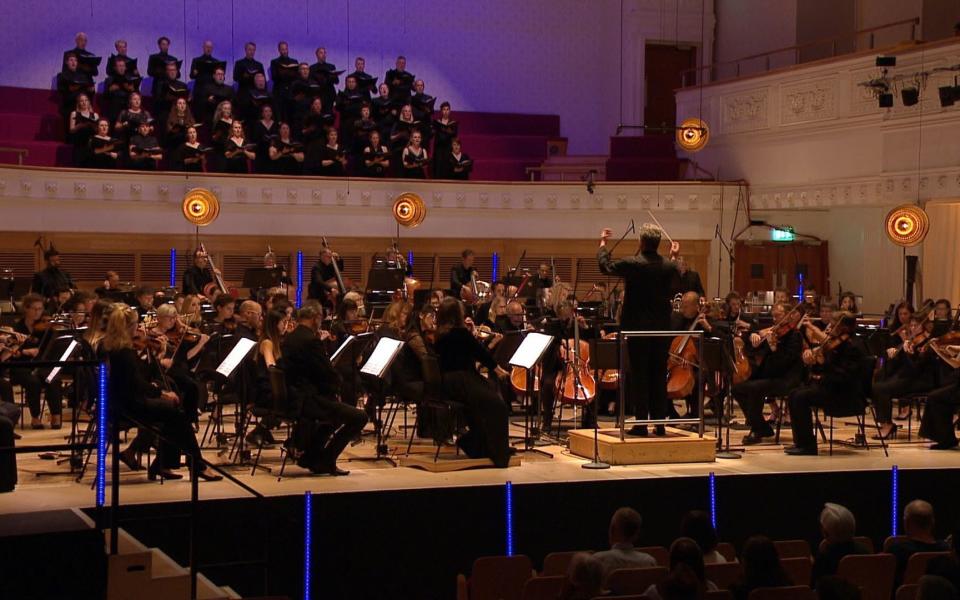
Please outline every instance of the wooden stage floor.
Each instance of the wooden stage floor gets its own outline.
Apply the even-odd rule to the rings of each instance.
[[[652,478],[703,477],[712,472],[719,477],[730,476],[849,471],[887,470],[896,465],[903,469],[960,468],[960,451],[929,451],[926,441],[918,440],[915,428],[913,442],[907,443],[903,427],[899,440],[890,445],[890,457],[885,457],[879,443],[871,441],[871,450],[835,446],[833,456],[827,456],[827,444],[822,444],[820,457],[795,457],[783,455],[783,445],[766,444],[748,447],[739,460],[719,459],[712,463],[617,466],[604,470],[590,470],[580,467],[587,461],[571,454],[562,446],[547,446],[539,448],[553,454],[552,458],[535,453],[522,453],[520,466],[503,469],[485,468],[463,471],[435,473],[407,467],[394,467],[386,462],[341,462],[339,466],[352,470],[348,477],[315,476],[289,463],[282,481],[277,481],[279,449],[265,450],[261,463],[273,469],[273,474],[261,472],[251,477],[249,468],[234,468],[229,471],[242,481],[265,495],[275,496],[300,494],[308,490],[316,494],[326,494],[391,490],[501,485],[509,480],[518,485],[545,483],[565,483]],[[93,466],[80,484],[67,471],[66,463],[60,466],[33,453],[18,454],[19,484],[14,492],[0,495],[0,513],[27,512],[65,508],[94,506],[95,500],[92,486]],[[190,489],[189,481],[148,482],[145,471],[131,472],[122,466],[122,504],[187,501]],[[247,493],[228,480],[200,485],[200,500],[246,497]],[[62,442],[65,429],[57,432],[47,429],[42,431],[17,431],[24,436],[17,446]],[[373,437],[365,437],[362,444],[348,448],[341,458],[370,457],[374,452]],[[852,437],[853,427],[838,424],[835,439]],[[204,449],[204,456],[213,463],[221,462],[216,449]],[[734,429],[730,440],[736,445],[746,432]],[[790,428],[784,427],[782,443],[790,444]],[[59,471],[63,474],[37,476],[40,471]],[[514,427],[510,434],[521,434],[520,430]],[[610,427],[612,423],[601,421],[603,427]]]

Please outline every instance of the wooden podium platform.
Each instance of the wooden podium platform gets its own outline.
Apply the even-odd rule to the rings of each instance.
[[[709,436],[699,437],[696,433],[670,427],[666,427],[667,436],[632,437],[628,436],[622,442],[619,438],[619,429],[600,429],[598,439],[600,460],[612,465],[624,465],[711,462],[715,462],[716,438]],[[592,459],[594,455],[594,429],[581,429],[569,431],[570,452],[582,458]]]

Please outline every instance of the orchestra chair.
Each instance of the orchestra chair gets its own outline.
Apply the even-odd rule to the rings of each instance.
[[[913,583],[915,584],[904,584],[898,587],[895,594],[895,600],[916,600],[919,592],[919,584]]]
[[[635,548],[635,551],[645,553],[654,558],[657,566],[668,567],[670,566],[669,551],[664,546],[651,546],[647,547],[639,547]]]
[[[817,596],[809,586],[803,585],[798,585],[794,586],[756,588],[748,594],[748,600],[816,600]]]
[[[716,547],[717,552],[725,558],[727,562],[738,562],[737,554],[735,548],[732,544],[725,542],[719,542]]]
[[[271,387],[273,414],[281,423],[287,425],[288,434],[286,439],[291,440],[292,432],[296,431],[299,421],[299,413],[290,409],[285,374],[283,370],[274,366],[268,368]],[[281,467],[278,477],[279,482],[282,478],[286,463],[290,457],[290,453],[285,444],[286,440],[281,443],[280,450],[282,457]],[[263,440],[261,439],[257,451],[251,474],[255,474],[263,448]]]
[[[893,587],[896,568],[896,558],[891,554],[879,553],[866,555],[848,555],[841,559],[837,573],[837,576],[861,588],[861,600],[889,600],[893,592]]]
[[[581,553],[580,551],[562,551],[560,552],[553,552],[546,555],[543,561],[543,568],[540,574],[542,576],[552,576],[561,575],[565,576],[567,574],[569,565],[575,555]]]
[[[611,594],[618,595],[643,594],[651,585],[655,585],[665,580],[669,572],[665,566],[617,569],[608,574],[604,582],[604,588],[611,590]]]
[[[797,586],[810,586],[812,575],[812,559],[808,556],[789,558],[780,558],[781,565],[791,581]]]
[[[738,562],[734,563],[727,563],[705,564],[705,575],[706,579],[714,583],[719,590],[727,590],[735,583],[741,579],[743,571],[741,563]]]
[[[861,386],[864,393],[865,404],[863,410],[855,412],[843,411],[837,412],[829,411],[827,407],[819,407],[825,416],[829,418],[830,433],[829,438],[829,455],[833,455],[834,435],[834,418],[856,417],[857,426],[857,437],[863,440],[863,448],[870,449],[869,439],[866,432],[866,420],[868,410],[871,415],[876,432],[881,439],[879,441],[886,457],[890,457],[886,440],[882,438],[880,425],[876,412],[875,405],[871,398],[872,390],[873,369],[877,358],[873,356],[865,356],[861,365],[862,371],[862,377]],[[816,418],[817,426],[821,427],[819,419]]]
[[[918,584],[921,577],[926,574],[928,563],[932,560],[941,557],[950,557],[950,552],[944,551],[942,552],[916,552],[909,557],[903,577],[902,584]]]
[[[513,556],[496,556],[480,557],[474,561],[469,578],[460,573],[457,577],[457,600],[522,600],[524,587],[527,581],[535,576],[530,559],[523,554]]]
[[[795,558],[810,558],[812,555],[809,543],[805,540],[783,540],[774,542],[775,547],[781,560]]]
[[[552,576],[539,576],[533,577],[526,581],[523,587],[522,596],[522,600],[556,600],[561,593],[566,579],[566,575],[554,575]]]
[[[912,427],[914,420],[914,412],[916,409],[916,415],[917,423],[920,423],[922,419],[922,412],[928,400],[928,393],[916,393],[914,394],[908,394],[899,399],[902,406],[905,401],[908,407],[907,426],[907,442],[912,441]]]
[[[424,380],[424,388],[422,397],[418,403],[413,428],[408,444],[406,455],[409,456],[422,412],[426,410],[432,410],[440,414],[448,413],[453,416],[454,424],[454,433],[459,432],[464,410],[463,404],[449,399],[444,396],[442,388],[442,377],[437,357],[429,355],[422,358],[421,363]],[[434,462],[438,461],[446,436],[435,431],[433,440],[436,446]],[[459,456],[459,447],[455,445],[457,454]]]
[[[716,590],[714,591],[707,591],[704,593],[703,600],[735,600],[732,592],[728,590]]]
[[[884,552],[889,552],[891,547],[894,543],[906,540],[909,537],[905,535],[896,535],[894,536],[888,536],[884,541],[882,547]]]

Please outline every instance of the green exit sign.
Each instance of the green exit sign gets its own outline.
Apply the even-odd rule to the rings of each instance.
[[[771,241],[785,242],[794,241],[796,236],[793,227],[788,227],[786,228],[775,228],[771,230]]]

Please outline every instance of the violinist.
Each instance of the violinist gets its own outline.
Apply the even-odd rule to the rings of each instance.
[[[148,314],[155,313],[154,302],[154,297],[155,293],[153,288],[144,286],[139,288],[135,291],[135,298],[137,305],[134,307],[137,311],[141,320],[142,321]]]
[[[153,335],[163,335],[167,342],[167,353],[158,360],[161,367],[180,394],[181,406],[191,420],[196,421],[202,395],[201,384],[191,372],[195,361],[209,340],[209,336],[189,328],[179,319],[176,308],[170,304],[164,304],[157,308],[157,325],[153,331]]]
[[[737,292],[731,291],[725,298],[726,327],[731,335],[739,335],[746,332],[751,331],[756,327],[754,320],[743,312],[743,303],[742,298]]]
[[[640,245],[640,256],[613,260],[606,245],[612,234],[611,229],[604,229],[601,234],[597,257],[601,273],[623,277],[626,290],[626,298],[622,311],[621,325],[626,330],[665,330],[670,327],[671,301],[679,284],[679,271],[674,260],[665,260],[657,251],[663,232],[658,225],[646,223],[639,227]],[[670,338],[651,338],[631,338],[628,343],[630,374],[627,380],[630,392],[626,398],[632,402],[637,419],[666,419],[669,406],[666,391],[667,362]],[[630,435],[647,436],[647,425],[635,425],[630,430]],[[680,247],[678,242],[671,242],[671,258],[679,255]],[[655,431],[658,436],[666,435],[664,425],[657,425]]]
[[[366,415],[360,410],[336,399],[339,386],[339,376],[331,363],[318,331],[322,316],[322,308],[316,303],[307,303],[298,311],[296,328],[284,337],[281,348],[291,409],[302,415],[295,435],[296,445],[302,452],[297,461],[297,465],[310,469],[313,473],[339,476],[348,475],[349,471],[337,467],[337,458],[351,440],[360,435],[367,421]],[[322,420],[330,424],[335,432],[332,437],[317,434],[321,429],[315,421]]]
[[[756,444],[775,435],[771,425],[763,417],[763,404],[766,397],[785,396],[801,382],[803,374],[801,355],[803,348],[802,336],[797,329],[801,313],[795,309],[788,313],[784,305],[778,302],[772,308],[771,312],[774,322],[772,327],[750,334],[749,343],[756,350],[759,365],[754,367],[749,380],[734,385],[731,391],[746,416],[750,431],[743,439],[743,445]]]
[[[464,405],[468,432],[457,439],[457,445],[471,458],[490,457],[495,467],[504,468],[508,466],[511,452],[508,435],[508,407],[494,387],[477,370],[477,362],[487,368],[493,376],[504,378],[510,373],[499,367],[490,352],[480,344],[466,327],[463,305],[457,298],[444,298],[438,313],[436,340],[435,346],[442,376],[442,385],[447,397],[454,398]]]
[[[430,357],[435,357],[434,346],[436,327],[436,310],[429,304],[424,304],[417,314],[408,319],[408,324],[401,337],[405,343],[391,369],[393,388],[398,395],[409,402],[415,403],[423,397],[424,382],[423,362]],[[437,420],[440,416],[435,410],[429,410],[426,406],[418,405],[417,434],[420,438],[438,437]]]
[[[63,292],[77,289],[69,272],[60,268],[61,264],[60,252],[51,243],[44,253],[45,268],[34,274],[31,286],[31,292],[39,295],[48,300],[56,298]]]
[[[337,267],[342,273],[344,262],[338,255],[328,248],[323,248],[320,252],[318,261],[314,266],[311,272],[311,280],[308,290],[308,299],[316,299],[329,306],[334,305],[339,294],[339,289],[332,261],[337,260]]]
[[[332,345],[330,354],[352,334],[365,332],[367,323],[359,319],[359,308],[355,300],[345,297],[337,305],[336,312],[330,330]],[[354,345],[349,354],[339,361],[335,368],[339,374],[342,382],[340,393],[341,401],[357,407],[362,392],[359,374],[359,369],[356,364],[361,358],[357,351],[358,346]]]
[[[203,321],[201,313],[201,296],[189,294],[184,296],[182,301],[177,309],[177,313],[179,316],[180,322],[189,326],[199,326]]]
[[[857,296],[851,291],[846,291],[841,294],[839,304],[839,311],[848,312],[857,316],[861,315],[857,303]]]
[[[892,366],[887,376],[874,383],[871,397],[875,405],[880,431],[874,438],[895,439],[899,426],[893,422],[893,399],[913,394],[929,392],[936,387],[937,365],[936,354],[925,351],[925,346],[930,337],[934,323],[925,318],[921,321],[917,313],[907,321],[904,331],[905,337],[899,345],[887,349],[885,359]]]
[[[253,300],[244,300],[239,306],[234,315],[234,318],[237,324],[236,329],[236,334],[241,337],[253,340],[259,339],[263,325],[263,308],[259,303]]]
[[[209,258],[206,252],[202,247],[198,247],[193,254],[193,265],[184,271],[182,282],[182,290],[183,294],[203,295],[205,290],[214,280],[214,275],[210,265]]]
[[[282,340],[288,331],[291,319],[284,311],[272,310],[268,314],[258,341],[256,359],[256,369],[253,404],[267,411],[244,440],[251,446],[276,443],[271,431],[280,424],[273,410],[272,393],[268,369],[277,367],[282,358]],[[258,304],[247,301],[255,305],[259,308]],[[262,313],[258,312],[258,320]]]
[[[231,332],[236,329],[237,323],[235,317],[236,300],[228,294],[220,294],[214,299],[213,306],[216,313],[213,319],[209,324],[213,331],[223,332],[228,330]]]
[[[952,308],[949,300],[943,298],[937,300],[934,305],[933,313],[934,323],[934,336],[940,336],[954,329],[956,324],[952,320]]]
[[[101,346],[108,356],[110,367],[109,389],[111,398],[117,403],[119,416],[128,415],[145,424],[159,426],[160,432],[157,457],[149,467],[148,478],[179,479],[183,476],[170,471],[180,465],[180,450],[195,458],[191,465],[202,456],[189,420],[183,411],[181,399],[176,392],[155,385],[149,377],[145,364],[138,357],[133,345],[133,339],[137,332],[138,320],[136,311],[123,304],[116,304],[109,316]],[[147,445],[152,444],[155,437],[142,430],[132,444],[121,455],[121,460],[134,471],[140,468],[136,458],[137,451],[141,449],[145,439]],[[205,481],[217,481],[223,477],[207,473],[204,463],[198,463],[197,477]]]
[[[852,340],[856,325],[856,317],[849,313],[840,313],[828,337],[821,346],[814,350],[804,350],[801,356],[804,364],[811,366],[818,365],[822,368],[819,377],[791,392],[789,400],[794,445],[785,449],[787,455],[818,455],[817,440],[813,426],[812,409],[819,406],[827,415],[846,416],[858,414],[863,410],[866,401],[862,385],[865,353]]]
[[[32,429],[43,429],[41,409],[41,394],[45,393],[50,415],[50,425],[53,430],[62,428],[61,420],[63,388],[59,378],[48,384],[43,375],[28,366],[30,361],[39,359],[44,328],[43,318],[44,308],[43,298],[35,294],[28,294],[21,299],[22,318],[15,322],[13,329],[23,342],[18,345],[7,363],[11,366],[9,373],[11,384],[22,386],[30,413]],[[26,366],[13,368],[13,364]]]
[[[960,402],[960,356],[960,336],[954,331],[944,335],[940,338],[929,343],[950,371],[940,378],[937,389],[929,393],[925,409],[922,416],[920,435],[935,442],[930,446],[930,450],[947,450],[955,448],[960,444],[955,433],[954,419]]]

